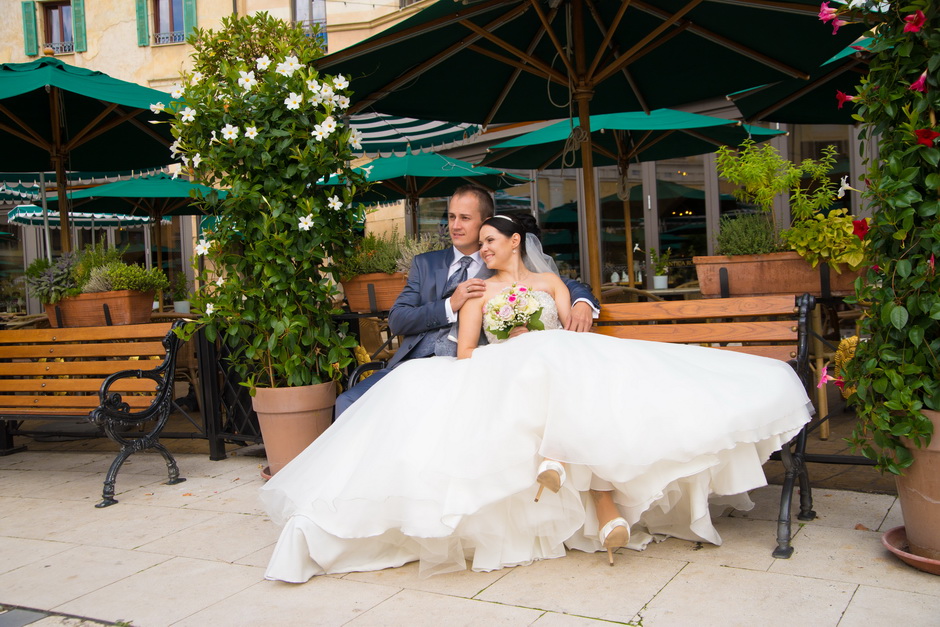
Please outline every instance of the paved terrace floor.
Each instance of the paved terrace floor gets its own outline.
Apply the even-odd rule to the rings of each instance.
[[[717,512],[716,525],[725,542],[719,547],[670,539],[639,552],[621,549],[612,568],[606,565],[606,554],[571,551],[567,557],[489,573],[461,573],[420,580],[415,565],[377,572],[318,577],[301,586],[265,581],[262,575],[279,531],[258,507],[257,494],[264,459],[236,449],[228,460],[212,462],[202,441],[168,440],[187,482],[164,486],[165,466],[158,454],[134,454],[117,477],[117,506],[96,510],[103,477],[113,457],[114,444],[101,439],[58,442],[27,442],[31,450],[0,459],[0,626],[130,624],[138,627],[276,625],[533,625],[539,627],[586,627],[614,624],[661,626],[734,626],[807,624],[812,626],[939,625],[940,577],[922,573],[899,561],[881,545],[882,531],[903,524],[892,484],[869,467],[811,465],[817,521],[795,524],[794,555],[789,561],[772,558],[779,485],[753,491],[754,510]],[[846,414],[834,420],[832,437],[826,443],[812,438],[810,450],[839,453],[855,419]],[[779,478],[779,462],[764,467],[771,482]]]

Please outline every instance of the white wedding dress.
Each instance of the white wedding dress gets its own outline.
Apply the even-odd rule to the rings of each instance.
[[[535,292],[544,305],[542,319],[547,329],[476,349],[471,359],[437,357],[407,361],[390,373],[322,435],[260,490],[269,516],[284,527],[266,572],[266,578],[300,583],[317,574],[377,570],[419,560],[423,576],[471,568],[486,571],[565,555],[565,547],[589,551],[601,550],[589,487],[602,479],[612,485],[619,510],[632,528],[631,548],[641,549],[656,535],[721,544],[709,513],[709,502],[751,507],[746,491],[766,484],[761,465],[810,419],[811,405],[799,380],[788,365],[780,361],[710,348],[626,340],[560,330],[555,305],[549,294]],[[546,491],[536,504],[536,468],[544,457],[566,462],[568,480],[557,494]]]

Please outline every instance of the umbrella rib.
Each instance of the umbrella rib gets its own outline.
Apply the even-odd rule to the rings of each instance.
[[[487,114],[483,121],[483,126],[488,126],[502,105],[521,74],[521,68],[516,68],[510,76],[490,110]],[[534,36],[526,50],[527,55],[531,55],[537,46],[541,41],[546,31],[542,30]],[[553,22],[561,5],[559,4],[551,10],[547,18],[549,23]]]
[[[593,76],[603,57],[605,49],[609,47],[614,33],[619,26],[626,11],[630,4],[630,0],[626,0],[621,3],[620,7],[611,24],[601,28],[601,22],[598,21],[599,16],[594,3],[588,0],[587,3],[595,21],[604,33],[604,37],[596,52],[595,57],[590,66],[586,75],[589,77]]]
[[[473,44],[481,37],[477,36],[471,36],[449,47],[435,56],[407,71],[394,80],[388,83],[361,99],[348,110],[350,114],[359,112],[367,109],[390,93],[394,92],[397,88],[438,65],[465,48],[473,49]],[[486,26],[487,29],[495,28],[519,16],[525,9],[525,5],[521,5],[521,8],[517,8],[501,16]]]
[[[542,71],[546,77],[555,76],[557,80],[564,80],[562,75],[554,70],[542,61],[524,52],[523,51],[475,24],[467,21],[461,21],[461,25],[476,33],[481,37],[500,47],[514,56]],[[570,66],[567,59],[564,59],[566,66]],[[551,38],[553,33],[548,33]]]
[[[600,83],[633,61],[633,57],[661,34],[678,22],[687,13],[703,2],[705,0],[692,0],[678,11],[672,14],[653,8],[638,0],[635,4],[639,9],[644,10],[659,17],[664,21],[624,53],[622,57],[606,67],[599,73],[590,77],[594,84]]]
[[[715,146],[719,146],[732,145],[725,142],[707,136],[701,133],[696,130],[688,129],[679,129],[680,131],[685,133],[702,141],[706,142]]]
[[[553,44],[557,53],[567,68],[569,75],[573,77],[577,75],[569,57],[553,29],[551,28],[551,24],[541,9],[538,0],[529,0],[529,4],[533,7],[542,25],[545,32],[549,37]]]
[[[632,74],[627,67],[623,67],[621,71],[632,92],[636,98],[640,107],[645,113],[649,114],[651,109],[641,90],[637,84]],[[605,31],[606,26],[597,10],[594,2],[588,0],[588,6],[596,24],[601,32]],[[607,44],[614,59],[618,59],[622,56],[619,51],[608,40]],[[663,38],[656,44],[647,48],[645,52],[649,52],[670,39],[672,35]],[[596,72],[596,67],[592,65],[589,76]],[[678,34],[683,29],[678,29],[673,32],[673,35]],[[600,59],[602,48],[599,48],[597,54]],[[608,33],[613,33],[614,29],[608,29]],[[624,5],[630,4],[628,0]],[[638,56],[630,62],[640,57]]]
[[[0,129],[28,142],[44,150],[51,152],[51,144],[44,141],[41,137],[37,136],[30,132],[26,133],[19,129],[14,128],[0,122]],[[0,106],[0,111],[9,116],[13,121],[22,126],[23,124],[20,120],[4,107]],[[23,130],[32,131],[29,127],[23,127]]]
[[[685,25],[690,32],[719,45],[793,77],[808,79],[809,75],[782,62],[742,45],[692,22],[688,21]],[[637,0],[635,4],[640,9],[652,15],[668,21],[677,16],[681,16],[685,11],[672,15],[656,7]],[[772,7],[778,5],[771,3],[745,2],[744,5],[765,4]]]
[[[73,135],[66,146],[66,150],[70,150],[124,122],[125,118],[119,118],[117,120],[101,126],[99,130],[85,139],[85,135],[87,135],[94,129],[111,113],[118,107],[117,103],[107,103],[99,100],[105,105],[105,109],[91,121],[82,129]]]
[[[539,71],[535,68],[526,64],[475,45],[470,45],[468,49],[481,55],[489,57],[502,63],[530,73],[538,77],[548,79],[567,88],[569,84],[565,77],[553,71],[551,74],[547,75]]]
[[[751,120],[760,120],[765,116],[775,112],[823,84],[829,80],[846,72],[853,69],[863,61],[855,59],[852,63],[843,65],[840,67],[815,80],[810,82],[795,92],[779,100],[773,104],[751,116]]]
[[[315,64],[319,70],[323,70],[335,65],[367,54],[391,45],[417,37],[426,33],[444,28],[458,21],[470,18],[505,4],[504,0],[490,0],[489,2],[430,21],[415,26],[380,38],[355,45],[322,58]]]

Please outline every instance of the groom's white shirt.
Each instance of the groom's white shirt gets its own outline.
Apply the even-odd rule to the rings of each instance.
[[[479,250],[470,255],[472,260],[468,268],[468,277],[472,278],[477,276],[484,267]],[[453,259],[448,269],[447,277],[450,277],[459,267],[459,262],[465,255],[452,246]],[[444,304],[448,322],[453,323],[457,321],[457,313],[454,312],[451,306],[450,298],[448,298]]]

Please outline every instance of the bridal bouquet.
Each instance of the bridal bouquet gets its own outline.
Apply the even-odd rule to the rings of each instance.
[[[529,292],[528,288],[520,284],[513,284],[488,301],[484,307],[484,328],[499,339],[508,339],[511,330],[517,327],[524,327],[530,330],[544,330],[544,325],[540,319],[542,307],[536,298]]]

